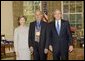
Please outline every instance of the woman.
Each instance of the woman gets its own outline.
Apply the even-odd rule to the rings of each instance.
[[[28,29],[29,30],[27,26],[25,25],[26,19],[24,16],[22,16],[18,18],[19,24],[19,26],[15,29],[14,34],[14,45],[16,56],[16,60],[30,60],[31,58],[30,51],[28,45],[28,31],[29,33]]]

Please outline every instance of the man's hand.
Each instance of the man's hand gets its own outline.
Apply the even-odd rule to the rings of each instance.
[[[33,52],[33,47],[31,45],[30,50],[32,54]]]
[[[49,49],[52,53],[53,50],[52,45],[49,45]]]
[[[48,53],[48,49],[46,47],[44,50],[45,55],[46,54]]]
[[[71,44],[69,47],[69,52],[72,52],[73,50],[73,46]]]

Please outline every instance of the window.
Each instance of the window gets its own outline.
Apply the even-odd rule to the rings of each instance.
[[[61,2],[62,5],[61,5],[61,8],[62,8],[63,19],[68,20],[70,22],[70,24],[72,27],[76,27],[77,28],[77,31],[81,30],[81,32],[84,32],[84,19],[83,18],[84,18],[84,15],[83,15],[84,14],[84,2],[83,1],[63,1]],[[82,36],[84,33],[82,33]],[[83,31],[82,30],[83,30]],[[76,32],[75,33],[76,33]]]
[[[27,24],[29,25],[30,22],[34,21],[34,14],[35,10],[39,9],[40,11],[41,9],[41,1],[23,1],[23,9],[24,13],[23,11],[24,14],[27,18]]]

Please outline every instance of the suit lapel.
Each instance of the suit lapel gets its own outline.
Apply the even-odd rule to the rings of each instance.
[[[61,23],[60,32],[60,36],[62,34],[64,25],[63,24],[63,20],[61,18]]]
[[[35,38],[35,32],[36,20],[33,25],[33,30],[32,30]]]
[[[55,21],[53,21],[53,28],[55,31],[58,36],[58,33],[56,29]]]
[[[43,25],[43,21],[41,19],[41,29],[40,33],[42,33],[43,27],[44,29]],[[41,34],[39,35],[41,36]]]

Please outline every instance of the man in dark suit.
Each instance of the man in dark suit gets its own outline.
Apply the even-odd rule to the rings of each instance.
[[[33,54],[34,61],[35,60],[46,60],[46,55],[44,51],[45,47],[46,39],[46,35],[47,23],[42,20],[42,16],[43,16],[41,12],[42,11],[37,10],[35,13],[35,16],[36,20],[35,21],[30,23],[29,34],[29,44],[30,50]]]
[[[62,19],[61,18],[62,14],[61,16],[61,11],[59,10],[55,10],[54,12],[54,16],[55,20],[49,23],[49,25],[47,31],[48,31],[47,34],[46,47],[44,48],[48,49],[49,47],[50,51],[54,52],[53,53],[53,60],[61,60],[59,59],[64,60],[68,60],[68,50],[71,52],[73,50],[72,41],[72,35],[71,35],[69,22]]]

